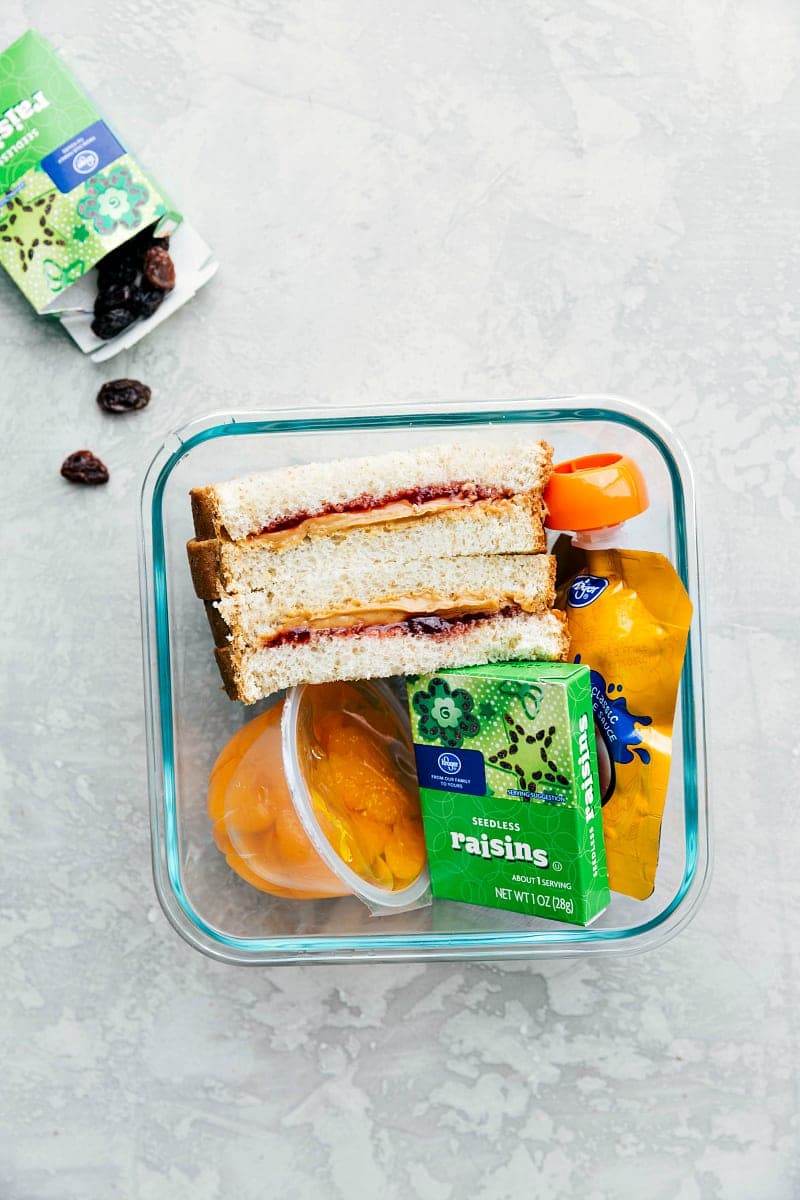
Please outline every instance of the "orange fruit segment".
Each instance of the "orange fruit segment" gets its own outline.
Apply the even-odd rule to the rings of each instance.
[[[385,857],[388,867],[398,879],[408,881],[417,878],[425,864],[426,858],[424,838],[421,825],[406,821],[395,826],[386,844]]]
[[[307,688],[303,700],[311,706],[307,747],[302,747],[301,760],[309,763],[307,775],[315,813],[332,847],[347,865],[366,881],[392,891],[409,885],[425,867],[425,853],[418,794],[409,741],[394,710],[384,702],[379,709],[357,685],[341,684]]]

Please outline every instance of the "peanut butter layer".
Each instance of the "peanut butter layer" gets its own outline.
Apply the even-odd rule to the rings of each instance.
[[[349,515],[362,516],[377,510],[385,512],[392,509],[397,505],[407,505],[413,512],[426,511],[426,506],[442,500],[446,507],[457,507],[488,499],[498,498],[504,494],[500,489],[478,485],[469,481],[454,481],[450,483],[405,489],[380,496],[364,493],[344,503],[327,505],[314,511],[301,510],[272,522],[259,531],[259,535],[266,535],[294,528],[310,519],[318,519],[333,515]]]
[[[251,536],[248,541],[257,540],[276,549],[283,549],[300,543],[308,536],[325,536],[364,527],[415,519],[432,513],[471,507],[474,500],[442,497],[418,503],[404,500],[373,508],[350,512],[317,514],[303,518],[296,524],[274,530],[267,530]]]
[[[416,616],[435,615],[447,620],[455,620],[472,614],[495,615],[512,604],[518,611],[541,612],[546,606],[544,598],[531,604],[529,597],[509,594],[490,598],[484,594],[463,593],[456,596],[444,596],[433,590],[413,595],[392,597],[368,605],[348,605],[339,609],[310,612],[294,612],[283,629],[301,626],[316,630],[335,629],[366,625],[372,626],[394,624]]]

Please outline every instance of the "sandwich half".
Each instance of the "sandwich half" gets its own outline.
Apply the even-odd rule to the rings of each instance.
[[[283,688],[299,684],[388,677],[397,675],[424,674],[441,669],[514,659],[535,660],[566,660],[569,646],[564,614],[555,609],[533,614],[511,609],[486,617],[474,613],[460,618],[420,617],[386,625],[303,631],[299,636],[268,645],[237,650],[231,645],[215,649],[225,688],[230,697],[250,704]]]
[[[545,443],[512,447],[439,446],[252,475],[192,491],[195,537],[187,546],[195,591],[204,599],[217,645],[217,659],[229,695],[248,703],[295,684],[407,674],[510,658],[565,658],[568,646],[563,619],[551,611],[554,600],[554,562],[544,551],[542,490],[550,474],[552,450]]]
[[[516,495],[506,498],[415,515],[413,510],[404,517],[331,528],[323,518],[304,521],[304,536],[297,538],[252,535],[234,542],[224,537],[192,538],[187,547],[195,591],[202,600],[262,589],[290,594],[308,578],[333,579],[341,573],[369,574],[378,563],[503,554],[540,554],[546,546],[541,499],[527,495]]]
[[[515,448],[491,446],[437,446],[326,463],[313,463],[248,476],[191,490],[196,539],[238,541],[255,538],[269,539],[273,548],[284,548],[310,537],[379,524],[421,519],[436,513],[450,513],[521,495],[540,497],[552,467],[552,449],[541,441]]]

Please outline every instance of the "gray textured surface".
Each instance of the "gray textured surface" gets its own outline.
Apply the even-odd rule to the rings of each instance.
[[[113,367],[154,385],[149,410],[117,421],[98,412],[92,396],[109,371],[89,365],[58,330],[36,322],[10,284],[0,280],[0,383],[4,454],[3,843],[0,1195],[5,1200],[197,1200],[215,1197],[395,1196],[615,1200],[791,1200],[799,1194],[796,728],[798,437],[797,156],[799,20],[790,0],[639,0],[633,3],[311,0],[183,4],[87,0],[69,13],[55,0],[5,0],[2,42],[33,25],[54,39],[101,106],[187,209],[222,261],[219,277],[187,308]],[[287,402],[560,394],[593,390],[622,392],[662,412],[687,442],[697,467],[707,548],[709,701],[716,845],[715,882],[695,922],[663,950],[630,960],[526,966],[449,965],[249,970],[218,966],[183,945],[156,910],[149,870],[134,515],[140,476],[167,429],[209,409]],[[107,489],[71,491],[57,473],[65,453],[90,444],[112,467]]]

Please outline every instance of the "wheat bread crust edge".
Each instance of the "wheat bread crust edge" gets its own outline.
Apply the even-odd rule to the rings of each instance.
[[[203,600],[214,600],[225,594],[225,590],[221,575],[218,548],[219,544],[216,539],[192,539],[187,544],[187,554],[193,586],[197,597]]]
[[[231,642],[231,631],[230,627],[225,619],[220,613],[212,601],[204,601],[204,605],[214,641],[216,647],[223,647],[228,646]]]
[[[210,485],[205,487],[190,489],[191,507],[196,539],[200,542],[217,538],[218,512],[214,485]]]
[[[232,652],[229,647],[215,647],[215,656],[225,692],[232,701],[241,700],[238,685]]]

